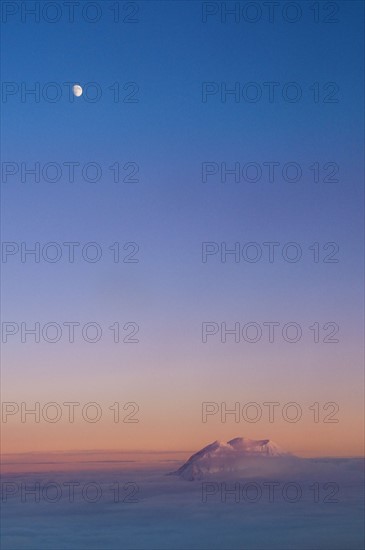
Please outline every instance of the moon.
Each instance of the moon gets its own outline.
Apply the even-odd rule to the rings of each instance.
[[[75,84],[72,88],[72,89],[74,96],[79,97],[82,95],[83,91],[82,87],[78,84]]]

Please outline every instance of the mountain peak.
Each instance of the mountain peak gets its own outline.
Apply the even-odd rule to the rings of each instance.
[[[186,463],[173,473],[187,480],[201,479],[209,475],[228,472],[230,473],[244,469],[250,459],[256,458],[256,460],[287,456],[290,454],[280,449],[277,444],[267,439],[259,440],[255,440],[242,437],[237,437],[225,443],[217,440],[210,444],[204,447],[189,458]]]

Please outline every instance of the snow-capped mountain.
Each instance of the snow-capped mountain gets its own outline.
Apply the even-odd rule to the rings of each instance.
[[[264,464],[269,459],[293,456],[288,453],[280,449],[278,445],[268,439],[262,440],[255,440],[239,437],[230,440],[226,443],[218,441],[213,442],[191,456],[186,463],[173,473],[187,480],[201,479],[210,475],[231,473],[243,471],[249,466],[253,464],[262,463],[264,458]]]

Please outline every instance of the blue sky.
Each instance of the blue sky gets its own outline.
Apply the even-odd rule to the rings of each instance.
[[[361,2],[339,2],[338,23],[313,23],[308,3],[302,1],[303,18],[294,24],[280,18],[273,24],[263,19],[255,24],[222,22],[218,16],[201,23],[201,2],[139,2],[138,24],[113,23],[107,10],[95,25],[84,20],[33,23],[31,16],[23,24],[17,15],[4,24],[3,39],[7,46],[3,55],[2,80],[30,87],[55,81],[64,91],[58,103],[12,95],[3,104],[3,161],[16,163],[97,162],[104,172],[98,183],[83,182],[78,174],[74,182],[20,182],[16,176],[2,183],[3,240],[19,242],[99,242],[104,250],[102,262],[21,263],[16,256],[3,265],[3,319],[12,321],[95,320],[107,326],[117,319],[139,321],[142,341],[137,349],[120,352],[104,343],[95,351],[80,343],[70,349],[14,345],[8,367],[9,393],[17,394],[20,379],[41,381],[36,391],[56,392],[47,365],[52,364],[63,392],[68,392],[70,378],[81,395],[88,384],[108,395],[109,389],[128,380],[132,391],[147,399],[150,387],[156,396],[178,396],[182,386],[188,403],[205,396],[207,379],[212,393],[217,393],[224,379],[225,395],[234,396],[237,386],[249,383],[252,393],[262,392],[262,381],[278,369],[273,391],[297,392],[296,380],[303,382],[303,398],[310,400],[313,385],[350,405],[348,396],[340,394],[345,380],[355,395],[360,382],[361,362],[363,251],[362,230],[363,208],[363,6]],[[265,344],[254,349],[201,347],[200,323],[205,320],[273,320],[303,323],[335,321],[341,325],[342,342],[333,348],[276,348],[274,355]],[[306,252],[301,262],[221,263],[215,259],[201,263],[201,242],[298,242]],[[202,162],[255,162],[297,162],[303,168],[303,179],[293,184],[281,180],[221,184],[217,178],[201,183]],[[256,103],[221,101],[219,93],[202,103],[202,82],[263,84],[272,81],[279,82],[277,99],[271,104],[265,96]],[[69,101],[63,82],[81,83],[97,82],[103,92],[99,102]],[[139,264],[113,264],[108,248],[114,241],[139,243]],[[340,246],[339,263],[313,263],[307,248],[314,243],[336,242]],[[314,183],[308,167],[315,162],[339,164],[339,183]],[[115,162],[139,164],[139,183],[113,183],[109,166]],[[115,83],[138,83],[138,103],[114,102],[110,87]],[[298,82],[304,94],[296,104],[282,101],[281,89],[286,82]],[[337,103],[323,103],[323,87],[330,81],[338,84]],[[318,81],[322,100],[315,104],[310,86]],[[299,373],[284,374],[292,363],[298,366]],[[225,363],[231,375],[225,380],[221,364]],[[185,380],[197,380],[193,389]],[[157,381],[165,377],[165,389]],[[240,368],[243,358],[247,370]]]

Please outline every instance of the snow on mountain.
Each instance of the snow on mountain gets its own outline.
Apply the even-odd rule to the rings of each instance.
[[[255,440],[239,437],[230,440],[226,443],[218,441],[213,442],[191,456],[186,463],[173,473],[187,480],[201,479],[214,474],[228,474],[245,470],[248,466],[260,462],[264,459],[273,459],[283,457],[291,457],[290,453],[284,451],[275,443],[267,439],[263,440]]]

